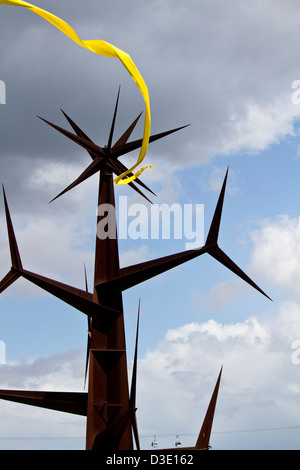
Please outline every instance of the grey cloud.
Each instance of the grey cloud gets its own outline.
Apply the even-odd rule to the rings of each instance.
[[[175,169],[209,162],[214,154],[230,149],[236,137],[236,124],[246,119],[249,104],[253,103],[263,110],[279,96],[289,94],[292,81],[298,78],[298,68],[294,56],[299,33],[297,22],[300,13],[295,2],[245,2],[215,0],[211,2],[190,1],[183,4],[179,1],[125,2],[72,1],[61,2],[39,1],[38,6],[47,9],[67,21],[83,39],[97,38],[106,40],[128,52],[140,70],[149,88],[152,114],[152,131],[156,132],[190,123],[191,127],[149,147],[149,157],[159,171],[160,162],[172,162]],[[84,151],[37,119],[37,114],[64,127],[67,123],[59,111],[62,107],[100,146],[106,143],[118,85],[122,87],[116,134],[116,138],[145,107],[137,88],[119,61],[98,56],[81,48],[49,24],[28,11],[3,5],[0,22],[1,58],[0,78],[7,83],[7,105],[0,107],[1,119],[1,174],[20,187],[22,194],[26,191],[23,181],[28,178],[37,159],[72,162],[85,164],[87,156]],[[140,138],[143,129],[141,120],[137,133]]]
[[[70,375],[75,384],[76,380],[83,382],[82,381],[82,370],[84,370],[83,366],[82,351],[78,350],[72,350],[65,353],[57,354],[47,357],[38,357],[32,361],[26,360],[21,360],[17,363],[0,364],[0,376],[1,388],[24,388],[30,386],[30,385],[34,387],[36,383],[42,384],[44,380],[46,383],[50,375],[52,381],[54,376],[59,378],[61,374],[65,376],[68,383]],[[55,379],[52,384],[55,388]]]

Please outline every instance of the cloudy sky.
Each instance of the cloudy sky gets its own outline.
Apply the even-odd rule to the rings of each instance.
[[[190,123],[190,127],[150,145],[145,162],[155,167],[143,173],[143,180],[158,194],[153,203],[204,205],[204,233],[206,236],[227,166],[229,170],[219,241],[221,248],[272,298],[271,302],[206,255],[124,293],[125,320],[129,371],[132,363],[137,307],[141,298],[137,415],[143,448],[149,448],[155,434],[160,446],[173,446],[177,434],[184,445],[194,445],[221,366],[223,371],[211,442],[213,449],[298,449],[300,440],[300,290],[299,107],[297,89],[300,72],[298,53],[300,8],[297,0],[223,0],[155,1],[37,0],[34,4],[66,20],[82,39],[102,39],[128,52],[139,69],[150,91],[152,134]],[[102,57],[83,49],[38,16],[22,8],[0,5],[0,79],[6,84],[6,104],[0,104],[0,174],[7,194],[24,268],[84,289],[84,262],[87,267],[90,290],[93,282],[93,254],[96,232],[97,176],[52,203],[48,203],[90,163],[89,155],[38,119],[38,115],[68,129],[61,108],[99,145],[106,145],[118,87],[122,85],[116,129],[116,139],[144,108],[144,102],[134,82],[118,60]],[[20,279],[0,297],[0,332],[1,348],[0,387],[45,390],[83,390],[87,321],[83,315]],[[85,420],[81,418],[0,401],[0,449],[84,448]],[[186,240],[127,239],[120,241],[121,262],[123,266],[184,250]],[[0,242],[1,276],[9,272],[10,260],[3,203],[0,207]],[[126,197],[129,205],[144,202],[127,187],[115,187],[116,198]],[[142,117],[132,138],[143,136]],[[134,153],[123,162],[134,163],[139,153]]]

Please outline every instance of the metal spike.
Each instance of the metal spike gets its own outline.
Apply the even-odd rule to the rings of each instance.
[[[142,111],[138,116],[128,128],[122,135],[118,140],[112,147],[113,149],[125,144],[128,140],[134,129],[142,114]]]
[[[5,192],[4,188],[4,184],[3,187],[3,193],[5,209],[7,224],[8,235],[9,239],[10,251],[11,255],[12,267],[16,269],[22,269],[22,264],[18,247],[13,227],[9,209],[8,206]]]
[[[218,394],[220,383],[222,371],[223,367],[222,367],[210,401],[203,423],[194,449],[201,450],[205,450],[209,448],[209,444],[211,432],[214,416],[215,410]]]
[[[88,314],[87,318],[88,324],[87,349],[86,354],[85,378],[84,383],[84,389],[86,385],[86,383],[87,375],[89,363],[90,351],[90,345],[91,331],[92,323],[91,318]],[[86,267],[84,263],[85,281],[86,292],[88,292],[88,284],[87,280]]]
[[[39,116],[36,116],[40,119],[56,130],[76,143],[82,147],[89,152],[93,152],[92,153],[95,157],[99,156],[106,157],[106,154],[102,147],[100,147],[96,145],[91,141],[70,132],[62,128]]]
[[[9,271],[7,275],[1,280],[0,285],[0,293],[1,293],[7,288],[20,277],[20,273],[16,272],[15,273],[11,271]]]
[[[136,335],[135,349],[134,358],[131,387],[129,403],[129,407],[132,426],[136,444],[137,450],[140,450],[140,446],[138,432],[136,417],[136,398],[137,376],[137,365],[138,343],[139,324],[140,310],[140,301],[139,299],[137,324]]]
[[[134,150],[140,147],[142,143],[142,139],[138,139],[138,140],[130,142],[120,146],[117,149],[113,148],[111,152],[111,158],[117,158]],[[176,132],[189,126],[190,125],[186,125],[177,128],[150,136],[149,140],[149,144],[153,142],[169,135]]]
[[[225,192],[227,179],[228,175],[228,169],[229,171],[228,167],[226,173],[224,180],[219,197],[214,214],[211,224],[210,228],[205,244],[206,247],[212,246],[217,244],[221,218],[223,206]]]
[[[107,146],[108,151],[110,151],[112,143],[113,136],[115,124],[116,117],[118,105],[120,92],[120,85],[119,87],[116,104],[111,127],[110,133]]]
[[[125,290],[147,280],[164,272],[199,256],[205,253],[209,253],[213,257],[253,287],[269,299],[272,300],[218,247],[217,243],[225,191],[228,172],[228,168],[216,207],[209,233],[204,247],[197,249],[182,252],[131,266],[120,269],[117,277],[103,284],[100,288],[108,288],[109,285],[117,287],[122,290]]]
[[[78,136],[83,138],[88,141],[92,142],[92,141],[72,119],[61,109],[61,111],[64,115],[70,124],[71,126]]]
[[[0,390],[0,398],[9,401],[43,408],[85,416],[87,415],[87,393],[81,392],[62,392],[38,391],[16,390]]]
[[[56,196],[50,201],[50,203],[52,202],[61,196],[81,183],[87,179],[101,170],[105,164],[104,163],[102,159],[97,157],[88,166],[81,174],[76,180],[75,180]]]
[[[103,315],[103,320],[105,320],[108,324],[119,315],[119,311],[105,307],[100,304],[95,302],[92,294],[60,282],[23,269],[16,239],[5,192],[3,187],[4,200],[7,222],[8,231],[12,262],[12,271],[4,277],[0,283],[0,292],[2,291],[14,282],[20,276],[28,280],[34,284],[68,304],[76,308],[82,312],[89,315],[99,315],[99,311],[101,310]]]
[[[262,289],[257,286],[257,284],[252,281],[249,276],[246,275],[228,256],[217,246],[207,250],[208,253],[219,262],[222,264],[254,288],[270,300],[272,301],[272,300]]]

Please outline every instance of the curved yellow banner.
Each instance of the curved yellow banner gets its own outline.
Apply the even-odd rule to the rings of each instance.
[[[81,40],[76,33],[66,22],[54,15],[31,4],[20,0],[11,1],[0,0],[0,4],[4,4],[24,7],[40,16],[52,24],[74,41],[81,46],[97,54],[105,56],[119,59],[125,67],[137,85],[144,99],[146,107],[143,138],[139,156],[135,165],[119,176],[114,180],[116,184],[126,184],[137,178],[147,166],[139,170],[137,173],[130,177],[126,177],[126,175],[133,172],[137,166],[139,166],[143,160],[147,152],[150,134],[151,120],[149,95],[147,87],[137,68],[129,55],[116,47],[102,40]]]

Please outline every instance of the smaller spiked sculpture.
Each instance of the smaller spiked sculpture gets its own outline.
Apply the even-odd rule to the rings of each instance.
[[[227,170],[210,228],[204,246],[120,269],[118,242],[118,237],[96,238],[93,293],[89,293],[87,283],[85,291],[25,270],[22,264],[4,189],[4,200],[12,265],[11,269],[0,283],[0,293],[21,276],[87,315],[88,321],[88,338],[86,372],[88,372],[88,392],[73,393],[67,392],[22,391],[0,390],[0,398],[22,403],[85,416],[87,417],[86,436],[86,449],[113,451],[134,449],[133,438],[136,449],[140,449],[138,430],[136,418],[137,350],[138,342],[139,310],[131,387],[129,391],[128,380],[122,295],[123,291],[186,262],[207,253],[225,266],[261,293],[268,297],[218,246],[218,237],[228,172]],[[55,199],[96,173],[100,173],[99,182],[98,205],[109,204],[115,207],[113,174],[119,175],[128,169],[118,160],[121,156],[141,146],[141,140],[127,143],[139,117],[131,125],[113,146],[112,143],[119,97],[119,92],[117,99],[107,146],[99,147],[64,113],[75,134],[44,120],[48,124],[86,150],[92,158],[92,162],[80,176],[58,195]],[[210,436],[221,376],[221,369],[207,412],[196,443],[191,449],[208,449]],[[151,191],[139,178],[128,184],[143,197],[149,201],[141,189]],[[151,143],[183,128],[184,126],[149,137]],[[102,218],[98,214],[97,225]]]

